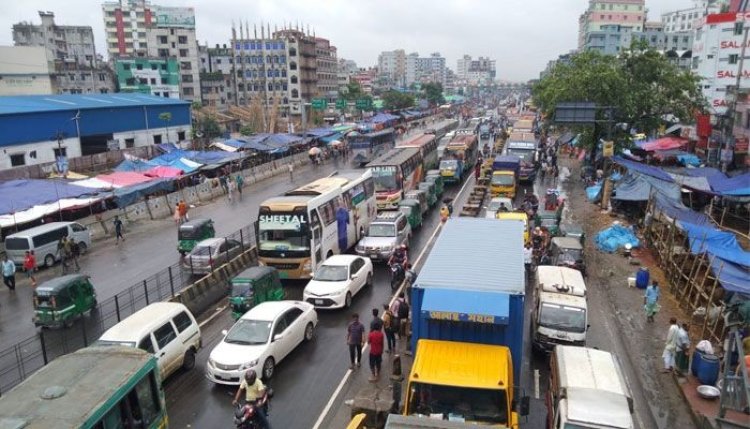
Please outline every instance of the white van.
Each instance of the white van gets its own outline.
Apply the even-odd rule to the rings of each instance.
[[[630,388],[617,357],[609,352],[582,347],[557,345],[552,353],[550,363],[550,378],[547,401],[548,411],[548,429],[561,429],[569,427],[582,428],[597,428],[630,429],[634,428],[632,415],[634,407]]]
[[[190,370],[195,366],[196,353],[202,346],[201,332],[196,320],[187,307],[180,303],[164,302],[151,304],[123,320],[105,332],[97,341],[97,345],[115,345],[139,348],[155,355],[158,360],[161,377],[165,379],[179,368]]]
[[[566,345],[585,346],[586,342],[586,332],[588,328],[587,319],[586,287],[581,272],[572,268],[556,266],[537,266],[537,281],[534,293],[534,305],[532,315],[532,330],[533,334],[532,345],[534,350],[549,352],[558,344]]]
[[[16,265],[22,265],[25,257],[25,252],[34,250],[38,267],[43,266],[50,267],[61,258],[57,248],[59,240],[66,235],[77,242],[82,254],[91,246],[91,233],[88,228],[77,222],[52,222],[9,235],[5,239],[6,254]]]

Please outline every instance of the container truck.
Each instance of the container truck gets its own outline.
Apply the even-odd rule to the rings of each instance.
[[[520,157],[513,155],[497,155],[492,164],[492,174],[490,182],[490,192],[493,197],[508,197],[514,199],[516,192],[516,184],[520,168]]]
[[[523,346],[525,277],[522,252],[524,227],[518,222],[498,222],[491,219],[454,218],[447,222],[428,257],[411,292],[412,312],[412,347],[415,357],[408,382],[404,414],[425,416],[518,428],[518,414],[525,415],[528,410],[528,398],[518,396],[514,376],[520,373]]]

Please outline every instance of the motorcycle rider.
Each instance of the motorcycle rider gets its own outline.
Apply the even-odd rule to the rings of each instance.
[[[267,389],[253,369],[248,369],[236,393],[233,402],[233,406],[238,404],[242,390],[245,392],[245,400],[249,403],[254,403],[255,407],[255,415],[261,428],[271,429],[266,413],[267,397]]]
[[[408,248],[406,244],[402,244],[397,247],[391,255],[388,262],[388,266],[391,266],[396,263],[399,263],[403,268],[408,261],[408,251],[407,253]]]

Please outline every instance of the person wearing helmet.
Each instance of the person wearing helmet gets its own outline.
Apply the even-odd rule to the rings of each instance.
[[[389,259],[388,264],[389,266],[397,263],[403,266],[408,262],[408,248],[406,244],[402,244],[396,248]]]
[[[233,400],[233,405],[236,405],[239,401],[241,393],[245,391],[245,401],[255,403],[256,409],[256,414],[258,422],[262,428],[270,429],[271,427],[266,414],[265,407],[267,399],[266,393],[266,387],[257,375],[254,369],[249,369],[246,372]]]

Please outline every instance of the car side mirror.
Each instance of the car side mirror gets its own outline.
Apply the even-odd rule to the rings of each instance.
[[[284,335],[283,333],[279,333],[274,335],[273,340],[274,342],[280,340],[284,337]]]
[[[223,336],[227,336],[228,332],[226,329],[224,330],[222,330],[221,333]]]
[[[587,324],[586,328],[587,330],[590,329],[591,325],[589,324]]]

